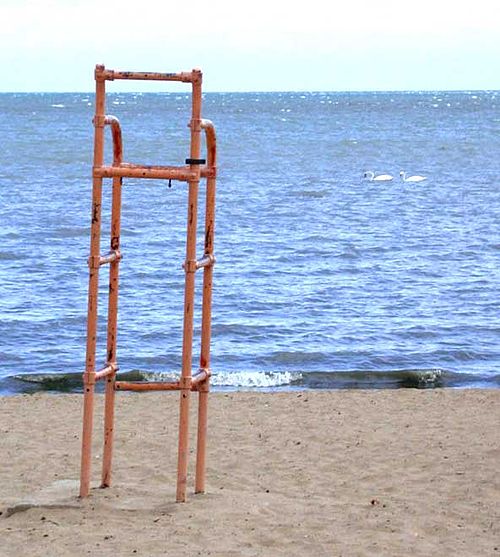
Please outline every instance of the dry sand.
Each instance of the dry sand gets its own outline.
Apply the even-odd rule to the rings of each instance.
[[[79,395],[24,395],[0,398],[0,556],[134,556],[344,556],[500,556],[500,486],[498,468],[500,456],[500,390],[399,390],[395,391],[362,391],[211,394],[206,495],[192,495],[186,504],[175,504],[178,393],[118,394],[113,488],[92,490],[91,497],[83,501],[77,499],[82,399]],[[97,486],[99,477],[102,398],[97,399],[93,486]]]

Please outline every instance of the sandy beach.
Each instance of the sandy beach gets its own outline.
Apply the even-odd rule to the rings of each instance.
[[[97,401],[92,495],[85,501],[77,499],[78,488],[82,399],[80,395],[22,395],[0,398],[1,435],[0,518],[0,556],[157,555],[180,556],[210,555],[215,556],[484,556],[500,555],[500,485],[498,469],[500,454],[500,390],[404,390],[261,393],[214,393],[210,400],[207,494],[190,496],[188,503],[175,504],[178,403],[178,393],[118,394],[113,487],[99,490],[102,396]],[[190,487],[193,483],[194,453],[190,463]],[[193,419],[197,404],[193,397]]]

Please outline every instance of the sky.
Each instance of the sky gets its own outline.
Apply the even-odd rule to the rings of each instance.
[[[200,67],[204,71],[204,91],[312,91],[500,89],[500,0],[343,0],[252,0],[240,3],[236,0],[133,0],[0,0],[0,63],[2,70],[0,92],[85,92],[94,90],[93,69],[98,62],[116,70],[174,72]],[[180,84],[121,82],[112,85],[115,91],[153,91],[176,90]]]

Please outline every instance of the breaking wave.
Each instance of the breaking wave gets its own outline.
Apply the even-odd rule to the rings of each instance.
[[[347,371],[300,372],[280,371],[260,371],[214,372],[211,379],[212,390],[286,390],[323,389],[381,389],[416,388],[420,389],[449,387],[456,388],[472,387],[481,388],[500,387],[500,375],[480,376],[473,374],[457,373],[437,368],[435,369],[411,369],[376,371],[359,370]],[[65,392],[82,392],[82,373],[67,373],[65,374],[22,374],[9,376],[0,381],[0,391],[6,394],[29,393],[40,391]],[[133,370],[116,375],[118,380],[137,381],[175,381],[179,376],[174,373],[156,373]],[[103,385],[98,384],[98,391]]]

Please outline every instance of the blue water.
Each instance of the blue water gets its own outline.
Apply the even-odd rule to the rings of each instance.
[[[258,387],[309,388],[432,386],[500,386],[499,310],[500,204],[500,92],[474,92],[205,94],[202,114],[217,125],[219,158],[213,320],[212,370],[218,388]],[[0,391],[26,390],[62,374],[74,389],[84,368],[93,130],[93,94],[0,94]],[[176,374],[180,368],[183,298],[186,185],[176,182],[124,180],[121,281],[118,353],[121,370],[147,377]],[[189,154],[190,94],[179,84],[179,94],[108,94],[107,113],[116,115],[122,124],[126,162],[181,165]],[[106,273],[103,268],[98,363],[104,363]],[[365,170],[394,174],[393,183],[375,183],[362,178]],[[420,185],[400,182],[400,169],[429,178]],[[109,209],[104,210],[103,252],[108,244]]]

